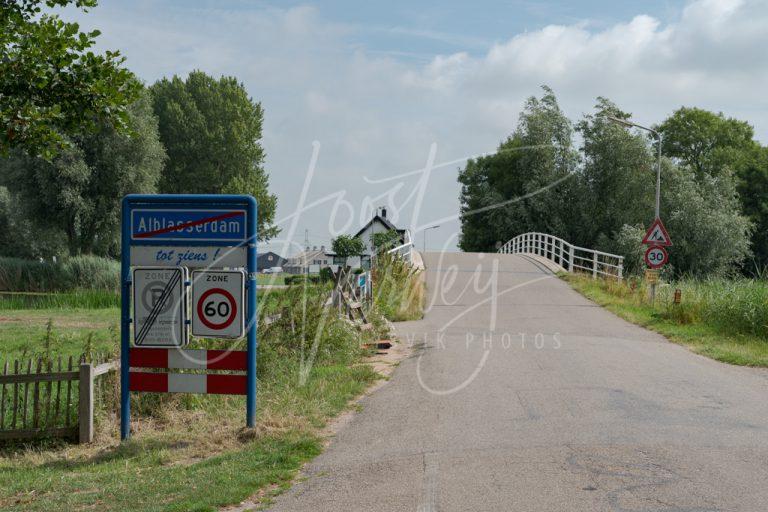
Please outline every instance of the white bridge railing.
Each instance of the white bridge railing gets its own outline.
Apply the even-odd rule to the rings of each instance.
[[[621,280],[623,276],[623,256],[603,252],[576,246],[554,236],[545,233],[532,232],[519,235],[502,246],[498,252],[508,254],[531,254],[544,257],[559,265],[569,272],[580,270],[590,272],[594,278],[599,275],[616,277]]]
[[[392,254],[396,254],[408,262],[412,262],[412,253],[414,246],[411,235],[410,230],[406,228],[404,235],[404,243],[387,251],[387,253]]]

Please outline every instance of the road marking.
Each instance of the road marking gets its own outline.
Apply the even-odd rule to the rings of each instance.
[[[438,512],[439,481],[438,476],[439,471],[438,456],[436,452],[423,453],[424,467],[424,494],[422,504],[417,508],[418,512]]]

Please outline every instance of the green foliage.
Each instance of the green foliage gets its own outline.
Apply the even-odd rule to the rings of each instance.
[[[104,309],[120,307],[120,294],[116,290],[96,290],[77,290],[65,292],[8,292],[0,291],[0,310],[15,310],[24,309],[28,310],[43,309]]]
[[[386,231],[375,233],[371,236],[373,246],[374,246],[377,254],[381,253],[398,246],[398,245],[402,244],[402,237],[396,230],[392,229]]]
[[[356,329],[338,316],[335,310],[324,307],[330,292],[329,286],[292,286],[275,295],[275,300],[271,307],[273,311],[281,313],[280,317],[270,324],[259,329],[260,356],[259,363],[259,376],[271,376],[280,371],[280,366],[276,361],[288,359],[302,360],[307,364],[349,364],[362,354],[362,350]]]
[[[573,185],[580,192],[574,196],[575,212],[569,219],[568,240],[577,245],[610,251],[614,245],[612,241],[625,225],[649,225],[653,218],[655,179],[655,158],[648,149],[646,139],[642,136],[631,132],[607,120],[606,115],[626,120],[630,116],[604,97],[598,99],[594,114],[586,115],[576,126],[583,139],[582,151],[584,156],[583,166],[575,177]]]
[[[392,321],[416,320],[422,318],[425,296],[425,288],[423,274],[407,262],[393,255],[384,253],[376,257],[376,264],[373,269],[372,278],[374,285],[373,297],[374,303],[383,316]]]
[[[747,268],[748,271],[754,271],[759,274],[768,267],[768,148],[762,147],[751,152],[753,156],[738,170],[738,183],[737,188],[741,201],[744,214],[753,222],[754,226],[752,237],[752,250],[754,254],[754,268]]]
[[[705,175],[718,176],[729,170],[734,171],[748,151],[752,150],[755,144],[753,140],[753,128],[746,122],[726,117],[721,113],[716,114],[702,109],[681,107],[657,127],[663,138],[662,152],[694,170],[698,178],[702,179]]]
[[[24,249],[25,255],[36,257],[51,254],[35,240],[39,231],[51,238],[54,233],[66,240],[66,246],[70,255],[86,254],[119,255],[120,204],[123,196],[129,193],[150,193],[155,191],[165,156],[157,131],[157,121],[152,112],[149,96],[145,93],[128,108],[128,120],[133,130],[132,135],[126,135],[103,123],[98,131],[71,137],[72,147],[63,151],[50,162],[18,152],[12,158],[0,163],[0,177],[10,193],[6,204],[17,206],[23,218],[19,219],[12,213],[4,222],[16,225],[16,231],[4,236],[13,236],[15,246],[27,240],[30,245]],[[4,254],[13,254],[6,248]]]
[[[318,275],[296,274],[298,275],[290,275],[285,277],[285,284],[290,286],[291,285],[302,285],[306,283],[317,284],[323,281],[322,276]]]
[[[362,255],[365,250],[365,245],[362,239],[349,235],[341,235],[332,240],[332,249],[338,257],[345,258],[345,260],[350,257]]]
[[[12,258],[0,257],[0,291],[35,292],[48,292],[69,291],[77,289],[104,290],[115,291],[119,289],[119,263],[114,260],[93,256],[80,256],[76,257],[65,258],[55,263],[48,261],[42,262]]]
[[[276,196],[268,192],[268,176],[263,167],[264,151],[261,145],[263,117],[262,105],[251,100],[242,84],[232,77],[221,77],[218,81],[200,71],[194,71],[184,80],[178,76],[156,82],[151,88],[154,100],[154,110],[159,119],[160,136],[169,157],[163,170],[159,186],[160,193],[227,193],[250,194],[258,200],[259,239],[267,240],[279,231],[272,225],[276,208]]]
[[[526,104],[517,129],[495,154],[468,162],[458,177],[462,185],[461,206],[462,231],[460,247],[465,250],[488,251],[519,234],[531,231],[547,232],[580,246],[623,254],[628,272],[639,272],[642,268],[642,230],[653,222],[656,155],[645,136],[611,122],[606,116],[627,120],[631,116],[605,98],[598,98],[594,113],[586,115],[575,125],[582,141],[581,162],[570,146],[571,135],[570,124],[559,109],[551,89],[546,89],[542,100],[531,99]],[[695,109],[682,109],[660,127],[668,137],[666,149],[675,160],[663,160],[661,215],[675,244],[670,250],[670,268],[678,275],[727,275],[740,267],[749,255],[750,221],[742,215],[732,173],[727,169],[751,161],[743,151],[754,151],[750,128],[747,124]],[[757,223],[768,222],[767,202],[761,197],[754,197],[749,209]],[[676,132],[699,119],[724,126],[695,129],[704,142]],[[749,176],[757,183],[768,182],[768,168],[756,163]],[[701,166],[702,172],[689,172],[689,166]],[[740,191],[745,187],[746,180],[741,180]],[[765,241],[766,235],[755,235]]]
[[[749,254],[749,239],[751,225],[747,218],[741,215],[733,178],[727,175],[716,177],[705,176],[700,180],[683,168],[667,164],[662,170],[662,215],[674,245],[669,249],[670,265],[677,275],[706,276],[726,276],[734,273]]]
[[[741,279],[683,279],[663,284],[657,288],[657,296],[654,304],[649,303],[647,290],[642,281],[634,280],[618,282],[614,280],[593,279],[576,275],[567,275],[566,279],[576,290],[625,319],[662,333],[672,341],[683,344],[698,353],[726,363],[753,366],[768,366],[768,321],[768,284],[763,280]],[[673,299],[676,288],[681,290],[681,304],[675,304]]]
[[[333,272],[330,267],[322,267],[319,273],[319,277],[321,282],[328,282],[333,280]]]
[[[86,10],[97,5],[95,0],[22,0],[0,2],[0,137],[0,155],[16,147],[30,155],[48,159],[70,144],[69,138],[97,128],[100,122],[107,124],[124,134],[128,127],[127,107],[135,98],[140,85],[130,72],[122,66],[124,59],[118,52],[107,51],[101,56],[91,50],[100,31],[80,32],[78,24],[65,22],[56,15],[42,12],[42,7],[64,7],[70,5]]]
[[[675,112],[658,127],[664,137],[664,153],[692,170],[701,183],[709,178],[723,178],[729,181],[735,173],[742,211],[754,224],[751,240],[754,261],[754,265],[745,265],[746,271],[759,271],[768,265],[768,150],[753,140],[753,129],[747,122],[725,117],[722,113],[715,113],[700,109],[683,107]]]
[[[542,98],[530,97],[526,103],[515,132],[500,146],[495,154],[468,161],[466,168],[460,171],[458,180],[461,184],[461,214],[462,230],[459,245],[464,251],[480,251],[495,250],[496,242],[504,242],[516,234],[528,231],[543,231],[561,235],[566,229],[566,220],[571,214],[569,210],[571,190],[566,182],[574,168],[576,157],[571,141],[572,129],[570,121],[562,114],[552,90],[544,86]]]
[[[6,255],[29,259],[41,257],[47,258],[68,253],[68,248],[66,238],[58,229],[49,225],[38,225],[27,218],[23,202],[17,195],[12,194],[5,186],[0,186],[0,255]],[[0,159],[0,174],[2,171],[3,164]]]

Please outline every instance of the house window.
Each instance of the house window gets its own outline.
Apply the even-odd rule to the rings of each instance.
[[[345,258],[338,256],[334,256],[333,259],[333,264],[336,265],[343,265],[347,262],[345,262]]]

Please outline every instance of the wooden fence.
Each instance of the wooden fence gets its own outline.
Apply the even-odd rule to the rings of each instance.
[[[119,368],[119,361],[89,362],[85,357],[75,358],[70,356],[66,361],[58,358],[55,362],[48,358],[8,361],[3,364],[0,376],[0,440],[56,437],[76,439],[81,443],[92,442],[94,434],[94,417],[97,402],[113,401],[114,393],[110,393],[101,377]]]

